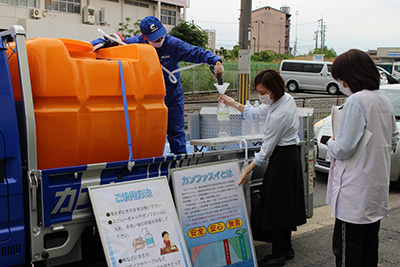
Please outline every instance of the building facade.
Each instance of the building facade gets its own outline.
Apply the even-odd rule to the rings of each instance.
[[[281,7],[280,10],[267,6],[252,11],[251,36],[251,54],[266,50],[272,50],[277,53],[286,54],[290,54],[290,48],[289,44],[290,38],[290,7]]]
[[[205,29],[204,31],[207,33],[208,37],[208,46],[207,48],[213,51],[217,50],[216,49],[216,32],[215,30]]]
[[[124,23],[127,17],[131,19],[131,29],[136,21],[150,15],[158,17],[169,31],[181,21],[186,19],[186,8],[188,8],[188,0],[0,0],[0,31],[9,29],[13,25],[20,25],[24,27],[28,39],[40,37],[66,38],[90,41],[96,38],[102,37],[96,28],[101,28],[104,32],[109,33],[117,32],[120,23]]]
[[[378,47],[377,50],[377,57],[379,61],[391,63],[392,62],[400,61],[400,47]]]

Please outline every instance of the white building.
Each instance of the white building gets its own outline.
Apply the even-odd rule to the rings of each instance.
[[[150,15],[160,18],[165,27],[169,31],[182,20],[186,20],[186,8],[188,8],[188,0],[0,0],[0,31],[9,29],[13,25],[22,25],[25,29],[28,39],[40,37],[48,37],[65,38],[90,41],[96,38],[102,37],[96,28],[100,28],[107,33],[117,32],[120,22],[124,23],[126,17],[131,18],[131,29],[136,21]]]
[[[207,33],[208,37],[208,43],[207,48],[212,49],[210,50],[215,51],[216,49],[216,30],[205,29],[204,31]]]

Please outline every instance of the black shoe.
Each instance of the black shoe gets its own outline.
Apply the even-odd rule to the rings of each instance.
[[[263,260],[259,262],[259,265],[263,267],[266,266],[285,266],[285,257],[283,256],[277,258],[273,258],[271,255],[267,255]]]
[[[284,251],[284,257],[286,260],[290,260],[294,258],[295,257],[295,253],[294,249],[292,249]]]

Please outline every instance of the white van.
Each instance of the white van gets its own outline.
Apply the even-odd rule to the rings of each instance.
[[[382,68],[389,72],[391,75],[398,79],[400,79],[400,62],[398,61],[394,62],[391,62],[393,63],[387,62],[377,62],[375,63],[377,66]]]
[[[332,62],[315,61],[293,60],[283,60],[280,65],[280,74],[283,78],[286,86],[290,92],[293,92],[301,90],[305,90],[326,91],[330,94],[334,95],[339,93],[339,84],[332,78],[331,74],[331,70]]]

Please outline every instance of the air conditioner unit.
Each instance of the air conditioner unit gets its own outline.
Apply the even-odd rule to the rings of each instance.
[[[85,6],[84,5],[83,12],[83,23],[92,24],[96,23],[95,22],[95,9],[93,7]]]
[[[108,10],[104,8],[101,8],[99,11],[99,22],[102,26],[103,25],[108,23]]]
[[[42,18],[43,14],[41,9],[36,8],[32,8],[34,9],[31,9],[31,18],[38,19]]]

